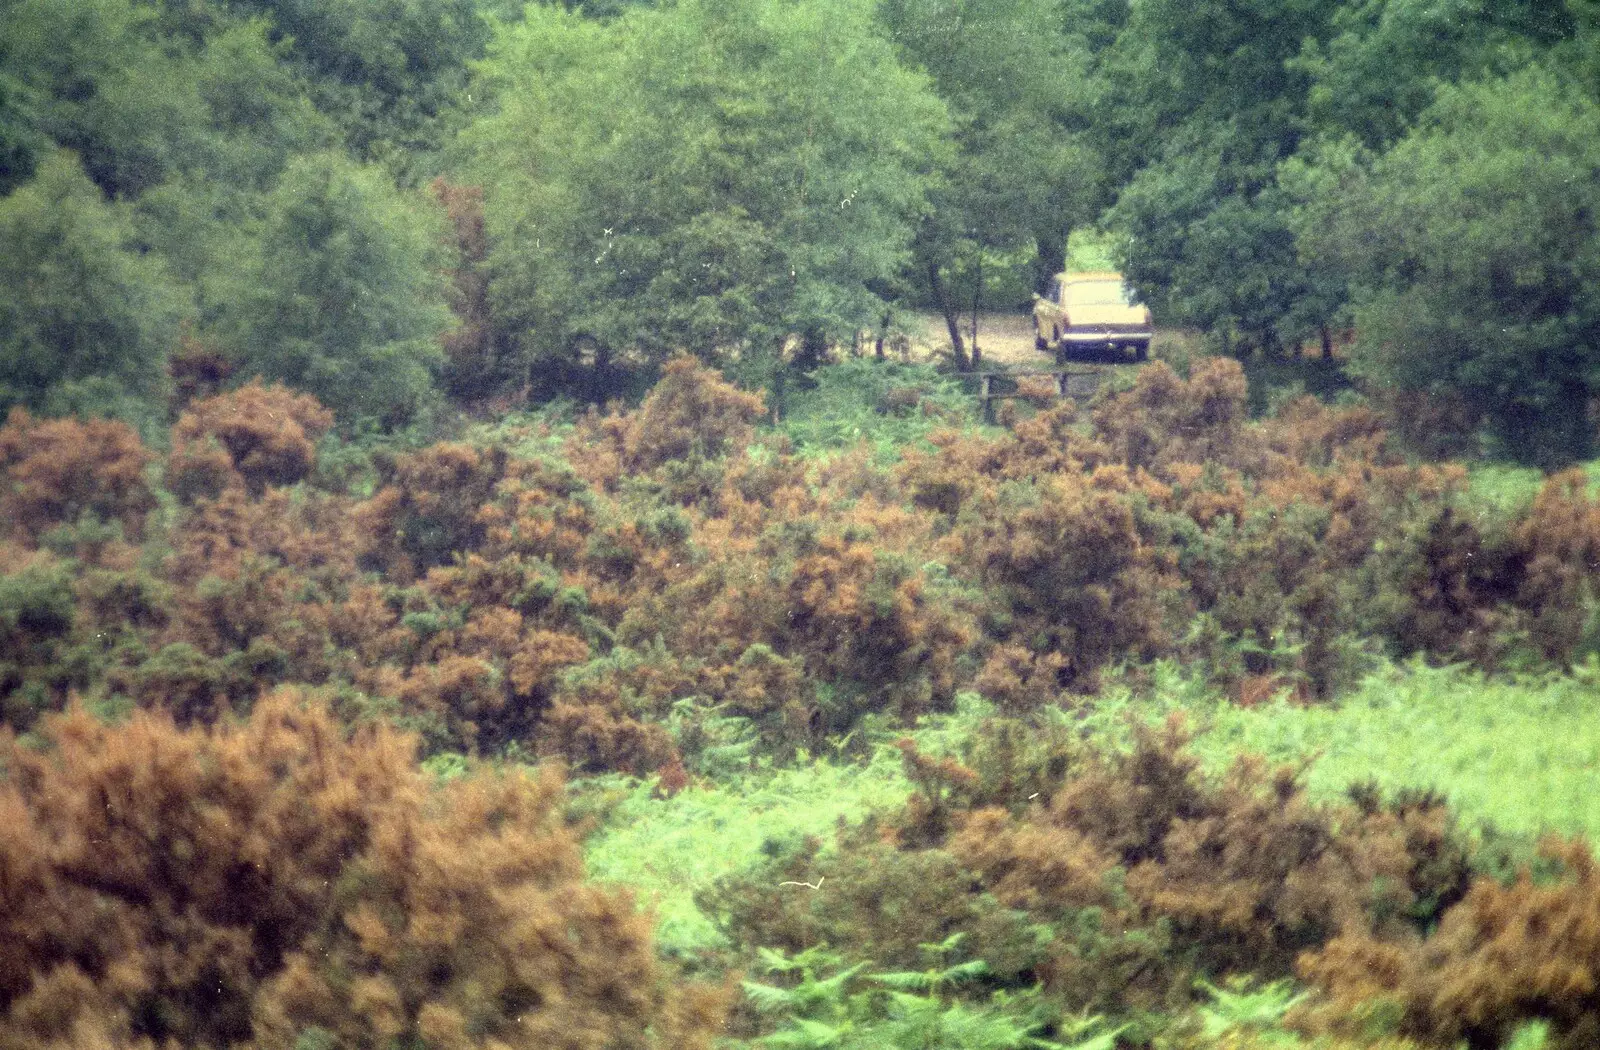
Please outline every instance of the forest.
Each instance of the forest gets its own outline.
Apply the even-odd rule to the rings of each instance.
[[[669,1050],[1576,1050],[1600,1045],[1600,729],[1600,0],[313,0],[0,0],[0,1047]],[[1092,397],[1029,384],[987,414],[972,393],[977,311],[1023,312],[1052,275],[1091,256],[1124,272],[1160,326],[1150,363],[1104,368]],[[924,318],[941,334],[931,355],[907,351]]]

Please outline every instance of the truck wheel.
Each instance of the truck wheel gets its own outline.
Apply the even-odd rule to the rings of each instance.
[[[1134,344],[1135,356],[1136,361],[1143,362],[1148,360],[1149,352],[1149,344],[1145,342]]]

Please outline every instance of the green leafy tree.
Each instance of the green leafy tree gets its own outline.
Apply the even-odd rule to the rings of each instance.
[[[878,15],[907,60],[927,71],[955,119],[957,149],[933,198],[934,210],[918,231],[916,273],[944,314],[958,359],[965,358],[955,317],[959,303],[980,299],[986,270],[992,274],[1008,261],[1023,301],[1029,287],[1040,292],[1062,265],[1070,230],[1092,222],[1107,193],[1099,158],[1083,132],[1090,91],[1091,49],[1081,25],[1064,22],[1061,6],[1051,0],[883,0]]]
[[[202,325],[212,324],[241,293],[238,280],[259,244],[259,218],[267,209],[265,200],[293,156],[313,151],[335,140],[331,124],[313,106],[302,82],[268,38],[264,20],[241,21],[220,14],[195,31],[208,33],[185,73],[195,80],[206,103],[205,121],[176,169],[164,181],[140,194],[134,206],[139,239],[165,259],[174,274],[193,289]]]
[[[1195,325],[1270,350],[1319,326],[1328,290],[1302,268],[1273,183],[1277,164],[1296,149],[1303,131],[1309,75],[1293,63],[1306,41],[1325,37],[1334,4],[1326,0],[1248,0],[1244,2],[1155,0],[1131,6],[1128,21],[1099,63],[1095,134],[1110,171],[1123,188],[1106,222],[1124,236],[1123,268],[1166,322]]]
[[[1587,407],[1600,389],[1600,305],[1592,292],[1600,283],[1600,106],[1568,81],[1537,66],[1507,77],[1440,90],[1438,101],[1391,151],[1375,158],[1355,143],[1326,147],[1317,162],[1285,166],[1285,183],[1304,201],[1297,220],[1302,251],[1334,262],[1350,276],[1358,338],[1355,365],[1368,378],[1401,388],[1459,393],[1478,409],[1506,449],[1524,460],[1551,465],[1590,455],[1594,429]]]
[[[874,291],[900,271],[945,142],[947,116],[923,78],[900,67],[862,0],[826,0],[800,5],[779,1],[691,0],[663,9],[636,9],[604,25],[552,8],[531,7],[523,23],[507,28],[493,45],[482,83],[495,108],[468,131],[469,169],[486,187],[493,297],[500,322],[517,335],[529,358],[559,359],[577,334],[660,361],[678,349],[728,357],[760,379],[788,335],[801,334],[810,348],[878,323],[883,301]]]
[[[434,369],[442,362],[440,338],[451,322],[441,263],[442,219],[421,199],[396,190],[381,171],[355,164],[337,154],[318,154],[294,159],[266,203],[268,212],[258,254],[242,277],[238,300],[218,323],[236,359],[238,378],[260,375],[312,393],[348,424],[363,418],[391,426],[409,421],[431,396]]]
[[[35,173],[39,154],[48,148],[48,140],[37,127],[36,100],[28,86],[13,74],[6,71],[0,59],[0,196],[8,193]]]
[[[1228,343],[1237,335],[1242,351],[1260,348],[1274,351],[1317,330],[1338,307],[1340,287],[1335,283],[1327,292],[1297,254],[1294,236],[1287,220],[1287,204],[1274,182],[1277,158],[1273,147],[1248,164],[1239,156],[1256,146],[1234,128],[1198,124],[1173,137],[1162,160],[1140,171],[1123,189],[1108,221],[1124,235],[1122,268],[1164,323],[1190,324],[1220,335]]]
[[[1541,0],[1364,0],[1338,6],[1331,16],[1332,35],[1325,41],[1311,40],[1291,66],[1311,76],[1307,112],[1313,128],[1326,135],[1354,134],[1368,147],[1380,147],[1396,141],[1432,101],[1437,82],[1512,72],[1541,52],[1575,35],[1586,0],[1566,4]]]
[[[481,57],[490,32],[484,9],[492,6],[477,0],[230,0],[233,8],[271,18],[273,40],[283,42],[293,63],[301,69],[320,110],[332,117],[343,131],[346,146],[363,160],[380,161],[405,174],[426,174],[432,163],[428,159],[448,136],[468,77],[468,62]]]
[[[134,409],[158,392],[166,352],[175,343],[186,303],[159,260],[138,252],[127,207],[104,199],[71,154],[56,152],[43,156],[35,178],[0,201],[0,335],[0,408],[21,404],[34,409]]]
[[[19,116],[27,129],[79,154],[86,172],[109,196],[132,197],[161,182],[180,161],[197,147],[196,136],[205,123],[205,109],[186,46],[164,46],[152,8],[125,0],[75,0],[70,4],[46,0],[0,0],[0,73],[15,85],[6,95],[27,101]]]

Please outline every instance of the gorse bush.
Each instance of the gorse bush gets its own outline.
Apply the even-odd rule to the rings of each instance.
[[[401,728],[422,753],[461,769],[472,755],[560,762],[577,777],[641,777],[635,788],[600,778],[569,818],[597,820],[596,869],[659,891],[670,952],[711,976],[757,964],[756,945],[793,956],[824,947],[857,971],[837,1016],[739,1008],[734,1033],[746,1038],[1026,1046],[1111,1038],[1067,1025],[1086,1012],[1125,1019],[1124,1043],[1165,1034],[1235,971],[1269,982],[1300,970],[1336,1003],[1354,1003],[1371,983],[1354,962],[1434,944],[1500,857],[1461,834],[1434,787],[1453,782],[1476,821],[1487,776],[1459,777],[1488,704],[1508,726],[1574,716],[1593,638],[1596,507],[1580,474],[1552,477],[1526,500],[1485,500],[1462,470],[1409,464],[1391,450],[1373,412],[1292,401],[1268,421],[1250,422],[1236,364],[1198,365],[1189,379],[1151,367],[1087,409],[1056,403],[998,429],[931,427],[893,458],[864,444],[811,456],[765,425],[763,401],[683,358],[644,403],[563,423],[519,417],[424,447],[373,450],[361,474],[320,464],[334,420],[310,397],[259,383],[187,398],[163,467],[125,426],[15,415],[0,434],[0,708],[7,725],[51,743],[75,694],[170,748],[179,796],[205,798],[230,726],[289,719],[290,698],[313,690],[359,742]],[[515,991],[489,938],[524,892],[415,914],[390,904],[437,874],[380,865],[354,843],[327,892],[370,903],[373,918],[301,893],[309,915],[266,965],[205,947],[227,971],[169,966],[153,976],[37,938],[27,950],[56,951],[36,988],[140,1035],[204,1044],[243,1040],[278,1015],[218,1002],[283,1002],[305,1032],[342,1040],[358,1029],[442,1041],[503,1037],[484,1002],[554,1010],[559,996]],[[1495,669],[1572,666],[1543,713],[1517,715],[1491,681],[1419,668],[1388,707],[1353,687],[1386,650]],[[1179,728],[1112,726],[1131,693],[1163,688],[1175,663],[1196,695],[1233,697],[1194,746]],[[1478,1038],[1416,991],[1402,1035]],[[1509,1034],[1545,985],[1509,979],[1491,1030]],[[1514,831],[1533,830],[1561,804],[1588,812],[1570,793],[1523,803]],[[646,946],[648,924],[619,903],[604,921],[628,945]],[[27,1013],[48,1041],[79,1015],[54,1006]],[[212,932],[208,912],[172,936],[220,946],[244,936]],[[1583,769],[1588,737],[1576,730],[1549,761]],[[1243,739],[1273,758],[1201,762]],[[477,773],[419,804],[486,791]],[[1435,762],[1416,734],[1463,745]],[[1315,738],[1339,782],[1303,761]],[[960,951],[933,961],[925,949],[959,934]],[[1283,1033],[1259,1028],[1217,1036],[1247,1043]],[[1355,750],[1339,725],[1377,726]],[[1579,1039],[1576,1019],[1553,1021],[1552,1038]],[[833,750],[832,773],[798,771]],[[488,807],[486,843],[507,825]]]
[[[17,711],[61,705],[67,688],[146,705],[170,689],[181,717],[210,718],[282,682],[341,688],[351,713],[387,711],[421,733],[429,749],[520,748],[566,758],[584,771],[663,769],[684,757],[661,726],[687,697],[746,719],[774,752],[794,754],[884,711],[902,719],[948,708],[959,689],[975,686],[1015,715],[1094,692],[1106,667],[1168,655],[1191,662],[1215,685],[1252,704],[1283,689],[1303,700],[1329,697],[1355,683],[1382,650],[1473,661],[1486,668],[1573,663],[1593,646],[1593,505],[1582,483],[1557,477],[1531,504],[1486,510],[1459,471],[1407,465],[1389,451],[1372,412],[1295,402],[1264,423],[1249,422],[1238,366],[1215,360],[1185,379],[1154,366],[1086,412],[1065,401],[999,431],[933,429],[888,465],[864,448],[811,459],[762,427],[763,402],[682,358],[637,410],[590,414],[575,427],[374,454],[371,491],[350,492],[318,466],[318,440],[333,422],[309,397],[256,383],[188,402],[174,428],[163,485],[179,500],[154,537],[143,531],[161,493],[141,443],[119,424],[14,419],[0,434],[10,543],[68,559],[76,614],[54,657],[37,648],[5,688],[30,692]],[[902,389],[898,366],[861,363],[856,372],[885,368],[884,393]]]
[[[1596,1038],[1595,968],[1600,964],[1600,939],[1597,934],[1595,858],[1586,840],[1551,841],[1545,844],[1546,857],[1559,865],[1561,877],[1543,885],[1525,869],[1510,886],[1480,878],[1462,900],[1444,912],[1437,931],[1426,940],[1383,938],[1366,935],[1343,936],[1301,962],[1301,973],[1328,993],[1328,1000],[1307,1011],[1306,1024],[1313,1028],[1346,1028],[1341,1015],[1358,1019],[1386,1005],[1394,1007],[1400,1032],[1438,1044],[1464,1040],[1470,1048],[1505,1046],[1525,1021],[1542,1018],[1549,1023],[1547,1045],[1566,1049],[1593,1045]]]
[[[1137,731],[1132,752],[1109,752],[1064,735],[1051,747],[1020,748],[1021,739],[1050,731],[999,717],[981,724],[966,739],[966,759],[928,754],[911,738],[900,744],[913,792],[902,810],[839,831],[833,844],[814,838],[774,844],[771,860],[723,880],[698,898],[705,913],[718,916],[731,941],[801,953],[821,947],[894,970],[901,982],[950,983],[946,993],[959,999],[1035,985],[1059,1016],[1078,1011],[1186,1010],[1193,1001],[1195,978],[1241,972],[1281,979],[1300,955],[1343,935],[1402,937],[1427,927],[1468,891],[1467,842],[1435,799],[1364,797],[1360,805],[1318,803],[1307,798],[1293,769],[1242,760],[1223,777],[1202,774],[1177,728]],[[926,946],[959,933],[965,958],[985,965],[959,971],[967,983],[940,976],[955,959],[932,966]],[[773,885],[802,886],[793,893],[772,893]]]
[[[164,717],[141,715],[113,730],[77,710],[44,726],[42,752],[0,740],[0,806],[7,815],[1,853],[7,881],[0,921],[8,947],[0,973],[0,1030],[8,1046],[38,1047],[88,1041],[292,1047],[313,1040],[377,1047],[397,1038],[454,1046],[707,1046],[720,1012],[714,992],[672,989],[652,956],[648,923],[626,898],[585,885],[575,838],[560,818],[561,783],[551,774],[482,773],[435,786],[413,766],[413,741],[381,727],[349,739],[323,707],[289,690],[263,701],[243,725],[181,731]]]
[[[0,522],[4,522],[7,538],[30,545],[36,544],[51,527],[76,524],[84,514],[119,525],[126,539],[138,540],[143,533],[146,515],[155,505],[155,496],[145,472],[152,456],[143,446],[136,432],[125,424],[108,420],[36,419],[24,409],[13,408],[0,432],[0,467],[5,483],[0,488]]]
[[[306,477],[315,463],[315,443],[332,427],[333,415],[309,395],[296,394],[279,384],[269,387],[255,381],[234,391],[190,402],[174,425],[166,478],[169,489],[182,498],[192,499],[199,495],[218,496],[223,489],[240,484],[252,497],[260,497],[268,486],[292,485]]]

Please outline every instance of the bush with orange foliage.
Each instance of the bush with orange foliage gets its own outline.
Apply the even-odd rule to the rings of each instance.
[[[1544,842],[1541,853],[1564,872],[1558,880],[1536,879],[1525,868],[1510,885],[1481,877],[1462,900],[1444,913],[1436,931],[1426,938],[1382,938],[1355,930],[1300,961],[1301,975],[1325,991],[1324,999],[1302,1011],[1299,1021],[1306,1029],[1331,1032],[1355,1027],[1376,1013],[1397,1017],[1400,1033],[1433,1043],[1450,1046],[1464,1040],[1471,1050],[1486,1050],[1506,1046],[1520,1024],[1540,1018],[1551,1025],[1546,1045],[1555,1050],[1578,1050],[1600,1044],[1600,873],[1590,844],[1582,840]]]
[[[256,379],[235,390],[189,403],[172,429],[172,447],[167,466],[167,487],[186,501],[216,496],[229,487],[240,486],[257,498],[270,486],[289,486],[308,476],[315,464],[315,444],[333,425],[333,414],[309,395],[297,393],[277,383],[267,386]]]
[[[956,756],[924,754],[910,739],[899,742],[914,792],[901,813],[839,832],[838,849],[823,854],[818,843],[776,844],[772,861],[701,896],[741,942],[802,949],[819,941],[847,954],[915,967],[917,944],[963,932],[1006,985],[1041,983],[1044,992],[1067,1010],[1180,1010],[1192,1001],[1195,977],[1241,972],[1276,978],[1289,973],[1298,954],[1343,935],[1409,936],[1466,893],[1468,848],[1437,799],[1402,798],[1386,803],[1367,790],[1350,805],[1315,804],[1305,796],[1296,770],[1244,759],[1223,777],[1203,775],[1176,722],[1161,730],[1138,727],[1131,754],[1093,748],[1059,725],[1000,718],[985,722]],[[824,894],[777,895],[769,891],[774,881],[820,879],[834,889]]]
[[[1093,413],[1096,432],[1111,450],[1115,459],[1130,468],[1144,467],[1160,474],[1160,468],[1172,462],[1208,463],[1213,462],[1251,471],[1257,469],[1263,454],[1260,439],[1248,426],[1247,382],[1240,364],[1230,357],[1211,357],[1196,363],[1188,380],[1181,379],[1162,361],[1141,369],[1132,389],[1099,399]]]
[[[83,514],[93,514],[105,523],[117,523],[130,541],[142,536],[145,517],[156,501],[146,478],[146,467],[153,458],[129,425],[113,420],[37,419],[20,407],[12,409],[0,433],[0,530],[10,538],[36,547],[42,534],[54,526],[75,524]]]
[[[615,409],[603,417],[592,413],[581,422],[567,447],[568,457],[580,474],[600,489],[613,490],[623,478],[655,473],[667,499],[689,504],[712,494],[721,475],[713,463],[732,452],[740,452],[754,439],[756,422],[765,415],[764,398],[738,389],[692,357],[679,356],[664,364],[661,378],[637,410],[622,415]]]
[[[449,564],[453,555],[473,551],[485,538],[486,526],[479,518],[480,508],[488,502],[506,471],[508,456],[499,446],[482,449],[461,442],[447,442],[396,459],[380,491],[353,510],[356,523],[363,536],[363,560],[395,582],[408,582],[430,567]]]
[[[649,920],[628,897],[585,885],[576,837],[561,818],[561,783],[553,773],[487,772],[436,785],[415,768],[413,741],[380,727],[349,739],[323,708],[290,691],[262,701],[246,724],[180,731],[162,717],[140,714],[114,729],[77,710],[46,724],[43,751],[1,737],[0,836],[0,1043],[23,1050],[73,1044],[218,1047],[387,1046],[397,1040],[450,1048],[527,1046],[583,1050],[708,1047],[720,1021],[720,993],[676,986],[654,959]]]
[[[469,401],[483,401],[510,378],[496,342],[489,301],[486,261],[489,247],[483,210],[484,198],[482,187],[455,185],[440,177],[429,184],[433,196],[444,208],[451,228],[448,243],[456,263],[451,272],[450,306],[459,324],[442,338],[446,361],[442,376],[445,388],[454,397]]]
[[[1060,474],[1043,477],[1031,485],[1009,485],[987,492],[964,513],[942,546],[954,562],[981,579],[995,609],[989,616],[999,637],[1025,647],[1034,657],[1034,667],[1050,667],[1059,688],[1093,691],[1099,670],[1111,660],[1155,652],[1164,635],[1164,556],[1142,531],[1135,498],[1142,480],[1117,467],[1101,467],[1092,474]]]
[[[1309,802],[1294,768],[1268,769],[1258,760],[1242,759],[1220,781],[1202,777],[1179,729],[1171,723],[1163,734],[1140,729],[1131,755],[1093,758],[1065,780],[1043,808],[1020,821],[999,809],[981,809],[958,821],[949,847],[1006,903],[1036,911],[1107,905],[1106,873],[1114,866],[1124,871],[1125,922],[1139,925],[1165,921],[1206,972],[1287,973],[1297,954],[1345,931],[1404,931],[1421,901],[1434,908],[1464,887],[1465,863],[1442,806],[1353,811]],[[1454,849],[1461,863],[1440,869],[1432,859]]]
[[[1592,636],[1600,598],[1594,575],[1600,564],[1600,505],[1588,496],[1589,480],[1583,469],[1574,469],[1548,478],[1534,502],[1530,512],[1517,528],[1516,537],[1526,570],[1515,600],[1527,613],[1532,641],[1544,658],[1561,665],[1574,661],[1585,642],[1592,646],[1600,640]]]

